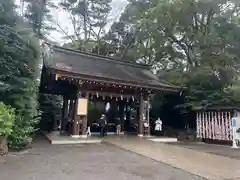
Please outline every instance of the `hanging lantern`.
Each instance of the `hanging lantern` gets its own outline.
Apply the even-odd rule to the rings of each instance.
[[[96,95],[98,99],[99,97],[99,93],[97,91]]]
[[[110,96],[111,100],[113,98],[111,94]]]
[[[55,75],[55,80],[58,80],[61,76],[58,74]]]
[[[132,96],[132,101],[134,101],[134,96]]]
[[[121,100],[123,100],[123,96],[121,94]]]

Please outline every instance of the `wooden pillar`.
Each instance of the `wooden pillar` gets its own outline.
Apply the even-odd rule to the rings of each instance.
[[[111,103],[111,109],[114,121],[117,117],[118,113],[118,106],[115,100],[112,100]]]
[[[80,120],[77,114],[78,104],[78,99],[80,95],[79,91],[78,93],[77,91],[74,105],[73,121],[73,129],[72,133],[73,131],[72,136],[73,138],[77,138],[81,136],[79,136],[80,128]]]
[[[63,99],[62,117],[61,124],[61,132],[62,132],[66,131],[66,127],[68,119],[68,100],[65,96]]]
[[[131,103],[129,102],[130,103],[126,103],[126,126],[128,132],[130,130],[131,120]]]
[[[73,131],[73,126],[74,112],[74,103],[75,103],[73,99],[70,99],[69,107],[68,116],[68,127],[67,128],[69,129],[67,129],[70,134],[74,134],[73,133],[72,129]]]
[[[148,95],[146,98],[147,102],[146,109],[147,107],[146,112],[147,110],[146,115],[146,120],[149,126],[148,129],[147,135],[150,136],[151,132],[150,121],[150,99]]]
[[[52,118],[53,118],[52,130],[54,131],[58,131],[59,124],[62,123],[58,121],[62,121],[62,116],[60,120],[58,119],[53,115],[54,116],[49,117]]]
[[[144,108],[144,98],[143,94],[141,94],[140,99],[139,115],[138,128],[138,136],[141,136],[139,137],[143,136],[143,132],[144,128],[143,130],[144,126],[143,128],[143,122]]]
[[[138,103],[136,106],[136,113],[135,124],[137,124],[137,128],[136,131],[137,129],[136,134],[140,133],[139,132],[139,126],[140,112],[140,106]]]
[[[87,129],[87,125],[88,119],[86,114],[86,116],[82,116],[82,118],[81,116],[82,122],[81,137],[86,138],[87,138],[87,133],[86,135]],[[89,98],[89,94],[87,93],[86,92],[85,98],[89,99],[87,98]]]
[[[69,108],[68,114],[68,118],[72,118],[73,106],[73,100],[70,99]]]
[[[124,131],[125,126],[124,128],[124,101],[119,101],[119,116],[122,128]]]

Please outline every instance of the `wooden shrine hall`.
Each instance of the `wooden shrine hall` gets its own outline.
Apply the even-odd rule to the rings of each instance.
[[[40,90],[42,93],[51,94],[62,95],[64,100],[61,123],[61,130],[66,130],[66,126],[68,126],[68,130],[72,137],[86,137],[87,124],[88,118],[88,100],[96,100],[100,98],[110,103],[112,100],[126,102],[138,103],[137,113],[138,135],[142,136],[144,132],[144,123],[149,121],[149,107],[149,102],[152,96],[158,92],[176,92],[180,91],[180,88],[160,81],[157,76],[152,73],[149,66],[141,64],[118,60],[111,58],[89,53],[72,50],[60,47],[46,45],[48,49],[44,55],[44,61],[42,71]],[[69,121],[71,125],[68,125]]]

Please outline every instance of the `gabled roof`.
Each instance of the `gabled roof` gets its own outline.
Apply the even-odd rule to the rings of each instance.
[[[92,79],[115,82],[122,84],[131,84],[131,85],[147,87],[155,89],[172,89],[179,90],[180,88],[176,86],[170,84],[163,81],[160,81],[158,77],[151,72],[149,66],[141,64],[117,60],[109,57],[100,56],[95,54],[77,51],[55,46],[51,46],[52,53],[51,57],[46,63],[45,61],[45,66],[53,70],[62,72],[70,75]]]

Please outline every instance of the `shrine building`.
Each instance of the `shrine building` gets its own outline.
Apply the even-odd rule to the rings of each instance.
[[[118,110],[124,109],[123,106],[126,106],[130,104],[137,104],[136,113],[137,111],[136,122],[137,126],[136,133],[141,137],[144,133],[144,124],[145,122],[149,123],[149,103],[154,94],[159,92],[166,93],[176,93],[182,90],[178,87],[161,80],[155,75],[151,71],[149,66],[141,64],[119,60],[90,53],[77,51],[55,46],[47,45],[49,51],[44,55],[48,57],[44,61],[42,70],[40,90],[41,93],[60,95],[63,96],[63,104],[62,117],[60,121],[60,131],[67,131],[73,137],[86,137],[86,132],[88,121],[88,101],[96,101],[100,100],[106,103],[116,103],[122,107]]]

